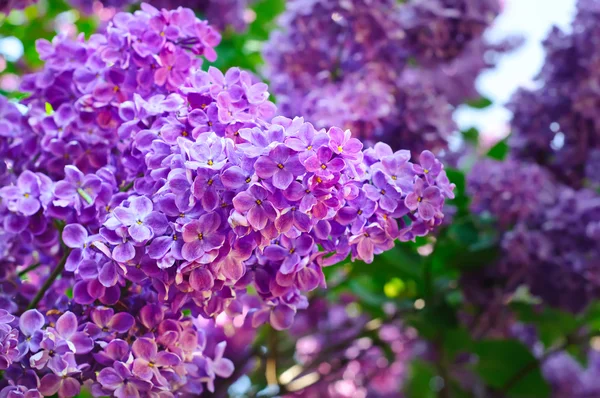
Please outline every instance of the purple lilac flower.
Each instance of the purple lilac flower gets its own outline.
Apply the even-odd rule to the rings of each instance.
[[[498,48],[497,52],[502,52],[501,45],[491,46],[480,37],[501,9],[498,0],[471,1],[422,0],[404,4],[386,0],[371,1],[355,0],[348,2],[339,1],[307,2],[298,0],[286,3],[287,9],[279,19],[280,30],[273,31],[263,51],[266,62],[265,72],[277,97],[281,113],[288,116],[302,115],[317,128],[327,128],[333,125],[349,130],[369,147],[382,140],[396,148],[408,148],[416,155],[427,149],[437,153],[447,149],[449,136],[457,130],[452,118],[453,107],[478,95],[474,88],[474,78],[493,61],[480,61],[485,51]],[[408,67],[409,60],[417,60],[417,68]],[[454,82],[459,90],[448,89]],[[300,47],[303,57],[296,56]]]
[[[369,319],[365,314],[348,312],[346,307],[353,303],[354,298],[345,296],[341,298],[339,303],[332,304],[320,298],[311,303],[310,312],[302,311],[297,315],[302,321],[296,323],[290,332],[297,340],[294,358],[300,365],[314,367],[317,376],[299,390],[287,393],[286,397],[318,396],[333,397],[371,396],[386,397],[402,397],[401,390],[408,373],[410,359],[421,353],[424,347],[419,341],[415,330],[396,321],[383,323],[374,332],[378,337],[378,344],[374,344],[371,334],[366,333],[365,325]]]
[[[23,89],[31,94],[22,104],[27,108],[22,119],[10,112],[8,132],[23,131],[23,136],[1,139],[0,150],[7,152],[0,203],[0,303],[22,318],[6,313],[1,322],[0,359],[9,383],[20,391],[38,390],[43,395],[75,396],[84,385],[95,395],[143,396],[156,393],[197,396],[218,386],[219,378],[232,377],[234,366],[230,346],[234,345],[221,330],[212,335],[207,330],[253,328],[267,321],[279,330],[291,327],[297,312],[309,306],[305,293],[325,284],[323,268],[348,258],[372,262],[375,255],[392,248],[396,239],[407,240],[427,234],[443,222],[443,200],[452,196],[453,187],[436,159],[424,152],[419,168],[411,162],[408,151],[394,154],[389,146],[366,152],[349,131],[336,128],[318,130],[301,118],[274,117],[278,109],[270,100],[266,85],[249,73],[235,68],[223,73],[213,68],[202,71],[200,55],[212,60],[219,35],[189,9],[161,10],[145,4],[135,14],[117,13],[101,34],[73,39],[60,36],[36,46],[46,66],[23,80]],[[421,192],[437,192],[437,197],[428,201],[427,211],[405,208],[410,195],[424,196]],[[65,159],[63,152],[75,141],[86,160]],[[31,265],[32,269],[22,281],[17,272]],[[23,152],[37,161],[23,160]],[[28,302],[36,309],[24,311]],[[365,205],[361,215],[356,207]]]
[[[502,243],[506,258],[505,272],[510,273],[522,268],[526,269],[524,280],[533,294],[537,295],[550,305],[574,312],[582,311],[589,302],[599,295],[599,288],[597,276],[600,271],[597,261],[599,250],[597,240],[599,235],[596,227],[600,219],[600,199],[594,192],[587,190],[574,191],[570,188],[560,187],[552,204],[538,209],[528,218],[524,220],[505,236]]]
[[[19,176],[14,186],[6,186],[0,189],[0,196],[9,203],[7,206],[11,211],[18,212],[26,216],[31,216],[39,211],[42,206],[40,201],[48,190],[50,181],[47,177],[41,174],[37,174],[27,170]]]
[[[0,370],[5,370],[18,358],[20,354],[18,346],[19,331],[10,326],[10,323],[14,321],[16,318],[6,311],[3,308],[0,312]]]
[[[440,59],[445,60],[454,58],[475,38],[479,38],[484,29],[489,26],[500,11],[500,2],[496,0],[485,0],[481,1],[465,0],[454,1],[442,0],[418,0],[401,8],[400,18],[406,37],[404,42],[421,62],[431,62]]]
[[[541,207],[547,206],[552,202],[555,192],[551,178],[546,171],[536,165],[516,161],[511,159],[503,162],[487,159],[476,163],[469,175],[467,189],[472,198],[471,209],[475,213],[483,216],[490,215],[496,219],[500,227],[506,230],[513,226],[517,222],[526,218]]]
[[[512,132],[510,143],[516,157],[520,159],[537,163],[546,168],[562,183],[577,188],[588,186],[593,187],[593,181],[587,181],[586,170],[589,164],[594,164],[599,146],[598,135],[600,120],[596,111],[599,99],[598,92],[593,87],[598,78],[598,71],[596,67],[600,54],[595,38],[600,33],[598,22],[600,11],[595,1],[579,0],[577,4],[577,13],[568,34],[557,27],[552,29],[543,43],[546,51],[546,61],[537,77],[535,89],[520,88],[514,95],[508,107],[514,113],[511,125]]]
[[[504,162],[489,160],[476,163],[468,179],[468,190],[472,196],[472,210],[484,218],[491,216],[500,234],[498,238],[502,248],[499,259],[486,269],[463,278],[467,297],[481,303],[490,294],[503,296],[511,293],[520,285],[527,285],[531,293],[541,298],[546,304],[572,312],[581,312],[598,294],[597,274],[598,268],[595,259],[598,254],[598,248],[594,241],[598,236],[599,198],[593,191],[584,189],[576,190],[556,183],[548,172],[539,166],[510,159]]]

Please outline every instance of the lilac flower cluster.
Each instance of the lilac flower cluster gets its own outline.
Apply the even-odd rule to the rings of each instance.
[[[160,11],[146,4],[133,14],[118,13],[107,27],[105,35],[95,34],[86,42],[82,35],[75,40],[59,35],[51,43],[40,39],[36,44],[41,59],[45,61],[45,69],[24,77],[22,90],[32,94],[24,103],[31,107],[28,115],[29,123],[39,137],[40,149],[35,167],[42,165],[49,176],[62,176],[65,165],[74,165],[84,173],[90,173],[115,161],[114,150],[122,151],[125,147],[115,130],[123,121],[119,108],[121,103],[134,99],[134,94],[141,100],[150,96],[165,95],[180,86],[190,74],[191,69],[200,66],[201,60],[196,55],[203,55],[210,60],[217,58],[214,48],[220,41],[220,35],[205,22],[197,19],[191,10],[182,8],[171,11]],[[175,106],[166,100],[164,106]],[[48,103],[54,111],[48,113]]]
[[[493,21],[500,11],[500,3],[496,0],[416,0],[401,8],[400,19],[406,38],[404,44],[410,49],[410,53],[420,61],[426,63],[452,59],[458,56],[471,41],[480,37],[483,32]]]
[[[238,32],[243,32],[251,20],[251,15],[249,15],[249,7],[254,0],[196,0],[192,1],[170,0],[152,0],[151,2],[154,6],[168,9],[172,9],[180,6],[184,6],[192,9],[202,14],[211,25],[222,31],[229,27]]]
[[[551,206],[539,208],[534,215],[518,225],[504,237],[503,246],[507,254],[508,269],[522,267],[527,270],[526,281],[532,292],[551,305],[575,312],[581,311],[592,300],[600,296],[600,264],[598,260],[600,253],[598,242],[600,238],[600,198],[595,192],[584,189],[577,191],[564,187],[558,191],[555,201]]]
[[[468,278],[464,281],[478,292],[476,285],[483,281],[505,281],[497,284],[511,291],[523,283],[529,286],[532,293],[540,297],[550,305],[574,312],[580,311],[593,299],[598,297],[600,268],[597,260],[600,253],[598,244],[600,220],[600,198],[594,191],[583,189],[577,191],[554,182],[550,175],[536,164],[523,163],[513,160],[502,162],[487,160],[475,165],[469,177],[469,190],[472,196],[472,208],[475,213],[481,214],[488,213],[494,217],[501,231],[502,255],[497,264],[483,271],[485,276],[478,273],[475,278]]]
[[[587,367],[583,367],[580,363],[566,352],[559,352],[549,357],[544,363],[542,369],[544,377],[547,379],[552,388],[553,396],[560,397],[564,397],[583,398],[596,396],[600,394],[599,372],[600,368],[600,353],[596,350],[590,348],[587,358]]]
[[[562,183],[577,188],[584,186],[598,186],[597,172],[594,172],[594,166],[598,164],[598,153],[600,153],[600,122],[596,111],[600,98],[595,87],[599,78],[597,65],[600,60],[599,26],[600,12],[597,1],[581,0],[577,4],[577,13],[570,33],[566,33],[555,27],[544,42],[546,53],[546,61],[537,79],[536,89],[520,89],[514,96],[509,107],[515,113],[512,121],[513,131],[511,144],[517,156],[522,159],[539,163],[549,169]]]
[[[423,353],[425,346],[418,338],[416,331],[398,321],[380,322],[376,321],[369,323],[368,317],[352,309],[352,304],[355,300],[351,297],[342,297],[341,302],[334,305],[323,299],[318,299],[311,303],[310,313],[304,311],[298,314],[301,318],[290,332],[297,340],[295,358],[299,363],[291,370],[301,369],[295,372],[289,371],[290,377],[284,372],[282,376],[288,388],[293,390],[287,397],[333,397],[342,398],[375,396],[380,397],[401,397],[402,385],[408,374],[408,364],[411,359]],[[305,385],[302,381],[303,376],[313,381]]]
[[[471,1],[423,1],[402,5],[390,0],[367,1],[359,0],[346,2],[335,0],[317,2],[296,0],[288,3],[286,12],[280,17],[281,30],[274,31],[263,49],[266,62],[265,73],[269,79],[283,115],[292,116],[300,113],[318,128],[337,125],[349,128],[369,146],[380,140],[390,144],[394,148],[410,148],[416,155],[424,149],[438,153],[447,147],[447,138],[457,130],[452,118],[453,106],[478,95],[474,92],[474,79],[482,70],[490,65],[481,60],[483,53],[494,48],[483,43],[479,35],[499,9],[497,1],[493,0],[481,4]],[[425,47],[438,54],[448,43],[460,43],[460,49],[447,50],[443,57],[434,57],[436,63],[427,62],[416,54]],[[457,70],[454,63],[460,57],[470,70]],[[430,31],[436,32],[431,43],[423,46],[423,41]],[[418,68],[406,66],[416,57],[421,61]],[[447,88],[460,79],[459,91]]]
[[[468,177],[467,192],[472,196],[470,207],[472,212],[480,216],[490,216],[494,218],[500,228],[505,231],[509,229],[520,221],[525,219],[542,207],[552,204],[554,200],[556,188],[550,176],[546,171],[537,165],[524,163],[511,159],[504,161],[498,161],[490,159],[485,159],[476,163]]]
[[[36,309],[27,310],[17,318],[0,309],[0,369],[5,371],[3,380],[0,384],[0,396],[14,396],[39,397],[44,396],[75,397],[84,385],[95,396],[133,397],[161,395],[166,396],[200,394],[205,390],[214,391],[215,377],[229,377],[233,371],[233,363],[223,355],[227,342],[223,332],[218,333],[226,324],[216,325],[213,321],[211,330],[201,321],[175,314],[156,304],[143,304],[143,297],[137,297],[141,303],[132,304],[138,315],[134,318],[128,311],[119,312],[103,306],[82,306],[60,299],[45,316]],[[229,327],[236,328],[229,322]]]
[[[407,241],[425,235],[442,222],[444,199],[453,197],[453,188],[439,159],[425,150],[413,164],[409,150],[394,151],[382,142],[367,150],[350,132],[337,128],[317,129],[300,118],[277,117],[265,83],[234,67],[224,73],[212,67],[202,72],[198,55],[214,60],[219,34],[188,9],[160,10],[143,3],[141,11],[116,14],[103,33],[73,40],[62,36],[36,44],[46,67],[24,78],[23,89],[31,94],[19,107],[2,100],[1,162],[0,215],[0,300],[7,312],[0,314],[0,363],[5,369],[6,394],[75,396],[83,384],[96,396],[174,396],[212,391],[216,377],[230,377],[234,363],[224,356],[227,337],[237,330],[251,338],[254,328],[268,321],[276,329],[290,328],[296,311],[308,306],[304,293],[325,284],[322,268],[350,258],[370,262],[375,255],[393,247],[395,240]]]
[[[182,6],[193,10],[202,14],[211,25],[221,31],[230,27],[239,32],[243,32],[252,18],[249,8],[251,1],[247,0],[195,0],[191,1],[171,0],[151,0],[147,2],[157,8],[171,10]],[[105,7],[115,8],[117,10],[124,10],[139,3],[139,0],[100,0],[100,3]],[[74,7],[90,15],[94,11],[93,6],[94,1],[90,0],[69,0],[69,3]]]

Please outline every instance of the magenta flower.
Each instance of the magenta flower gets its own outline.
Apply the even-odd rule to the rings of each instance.
[[[43,337],[43,333],[42,329],[45,324],[45,318],[38,310],[33,309],[24,312],[19,319],[19,328],[25,339],[22,345],[19,346],[22,355],[26,355],[28,351],[34,352],[38,351]]]
[[[158,348],[155,340],[148,338],[139,338],[132,344],[132,351],[135,357],[133,365],[132,373],[142,379],[149,381],[156,377],[159,381],[163,381],[164,379],[160,372],[163,367],[167,369],[179,365],[181,359],[176,355],[172,353],[164,351],[158,352]]]
[[[26,216],[30,216],[38,212],[41,207],[40,198],[42,191],[42,182],[40,178],[37,174],[27,170],[18,177],[16,186],[7,186],[0,188],[0,197],[7,201],[9,210],[21,213]]]
[[[437,214],[441,212],[441,207],[443,200],[440,189],[436,187],[430,186],[425,188],[425,183],[421,178],[417,178],[415,185],[415,191],[407,195],[405,202],[406,207],[410,210],[413,211],[417,210],[421,218],[426,221],[432,219]]]
[[[330,176],[343,170],[346,164],[342,158],[338,157],[333,157],[334,153],[329,147],[322,147],[318,149],[316,154],[308,158],[305,163],[306,170],[320,176]]]
[[[268,191],[260,185],[254,184],[249,189],[238,194],[234,197],[233,202],[235,209],[241,213],[246,214],[246,217],[250,225],[258,230],[264,229],[269,221],[274,221],[277,216],[277,212],[272,204],[268,199]]]
[[[343,157],[355,159],[360,159],[362,156],[362,152],[363,144],[357,139],[351,137],[351,133],[349,130],[343,131],[341,128],[333,127],[329,129],[328,133],[330,137],[329,147],[334,153]]]
[[[111,392],[114,396],[119,398],[140,397],[143,395],[139,393],[146,393],[150,391],[153,386],[151,382],[134,376],[129,367],[124,362],[115,361],[112,367],[108,367],[103,369],[98,373],[97,380],[104,389]]]
[[[185,243],[182,249],[182,256],[188,261],[195,261],[203,263],[207,263],[213,260],[216,256],[215,251],[223,245],[225,238],[223,235],[217,232],[221,223],[220,217],[215,213],[210,213],[202,216],[197,220],[187,223],[183,228],[183,239]]]
[[[384,230],[378,224],[373,224],[368,226],[360,233],[352,237],[350,241],[351,245],[356,245],[356,249],[359,259],[360,259],[367,263],[371,263],[374,258],[374,254],[382,252],[384,248],[390,244],[393,246],[393,241],[390,240]]]
[[[130,313],[122,312],[115,314],[113,309],[105,307],[99,307],[93,309],[90,316],[92,323],[88,323],[85,329],[87,333],[95,338],[105,338],[117,333],[126,333],[131,329],[135,322],[134,318]]]
[[[79,394],[81,386],[77,379],[73,376],[78,376],[81,372],[76,364],[75,358],[73,353],[66,353],[63,357],[56,361],[54,361],[54,373],[46,374],[40,381],[39,391],[45,396],[51,396],[58,393],[59,398],[66,398],[73,397]]]
[[[284,145],[278,145],[270,151],[268,155],[259,157],[254,166],[257,174],[260,178],[267,179],[272,178],[273,186],[282,190],[287,189],[294,179],[306,171],[305,167],[300,162],[297,155],[293,155],[293,151]]]
[[[373,177],[373,185],[367,185],[364,187],[367,198],[377,202],[382,209],[390,213],[395,211],[401,199],[401,195],[394,186],[388,183],[386,177],[383,172],[376,171]]]
[[[159,53],[159,60],[160,68],[158,68],[154,74],[154,80],[157,85],[162,86],[168,83],[171,87],[178,87],[184,82],[189,70],[191,63],[190,55],[183,51],[173,46],[167,46]]]
[[[155,234],[158,235],[162,234],[168,227],[168,222],[164,214],[157,211],[153,211],[153,204],[151,200],[143,196],[128,199],[130,203],[129,207],[124,207],[120,206],[115,209],[113,213],[115,217],[123,226],[127,227],[127,230],[132,239],[137,242],[144,242],[152,238]],[[106,226],[114,225],[111,223]]]
[[[426,150],[421,153],[419,159],[419,164],[414,164],[413,168],[415,172],[419,174],[424,175],[428,183],[433,184],[433,183],[442,170],[442,166],[440,161],[436,159],[432,152]]]

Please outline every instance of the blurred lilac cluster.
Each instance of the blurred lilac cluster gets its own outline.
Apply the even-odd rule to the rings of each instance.
[[[545,362],[542,368],[544,376],[548,381],[552,388],[554,397],[561,398],[583,398],[600,396],[600,354],[597,350],[590,349],[587,358],[587,367],[582,366],[582,364],[565,352],[559,352],[549,357]]]
[[[425,350],[425,344],[418,339],[416,330],[405,326],[399,320],[371,320],[352,306],[355,301],[351,296],[344,296],[335,305],[324,299],[318,299],[311,303],[310,311],[303,311],[298,314],[299,320],[290,331],[293,337],[297,337],[295,358],[299,363],[282,377],[293,391],[285,396],[291,397],[326,397],[347,398],[371,396],[397,398],[408,373],[410,360],[419,355]],[[394,314],[388,314],[390,319],[394,318]]]
[[[288,1],[287,9],[280,18],[280,29],[273,32],[264,49],[265,71],[283,115],[291,116],[301,114],[318,128],[334,124],[349,128],[369,146],[380,139],[395,148],[407,147],[416,153],[426,149],[437,153],[447,148],[448,137],[457,129],[452,119],[453,106],[478,96],[474,86],[476,77],[484,69],[493,65],[490,55],[508,50],[511,46],[506,44],[493,46],[484,42],[480,35],[501,9],[496,0],[478,1],[457,1],[423,0],[401,4],[392,0],[313,1],[309,0]],[[465,70],[459,65],[470,65]]]
[[[229,27],[238,32],[244,31],[249,21],[248,13],[250,4],[252,0],[194,0],[190,1],[174,0],[151,0],[146,2],[157,8],[170,10],[175,9],[181,6],[191,9],[199,13],[213,26],[219,30],[222,31]],[[118,10],[125,10],[139,3],[139,0],[68,0],[71,5],[87,14],[91,14],[95,11],[94,4],[100,4],[105,7],[109,7]]]
[[[545,42],[547,59],[538,78],[540,85],[536,90],[520,89],[509,106],[514,113],[510,160],[503,162],[489,160],[477,163],[470,172],[468,185],[472,198],[471,209],[478,214],[491,213],[501,231],[502,255],[497,264],[484,271],[489,281],[512,280],[505,288],[509,292],[524,282],[532,292],[550,305],[574,312],[582,311],[589,302],[600,296],[600,197],[594,189],[597,175],[599,132],[594,111],[598,56],[600,48],[594,40],[600,18],[600,4],[596,1],[580,0],[572,32],[568,34],[554,28]],[[475,278],[466,278],[471,287],[481,293],[486,289],[478,285]]]
[[[512,123],[513,131],[511,142],[515,155],[521,159],[538,163],[547,168],[564,184],[577,188],[583,186],[599,186],[600,181],[597,172],[600,156],[600,121],[597,110],[600,103],[600,93],[598,86],[600,75],[598,66],[600,62],[600,42],[597,38],[600,33],[600,2],[593,0],[579,0],[577,4],[577,13],[572,25],[572,32],[566,33],[555,27],[544,42],[546,52],[546,61],[537,79],[536,89],[521,89],[514,96],[509,106],[514,114]]]
[[[269,100],[268,86],[240,69],[202,71],[200,55],[212,61],[221,36],[189,9],[159,10],[144,3],[136,13],[117,13],[104,32],[88,39],[58,36],[51,42],[38,40],[37,48],[45,67],[24,78],[22,89],[31,95],[18,106],[2,99],[0,218],[0,301],[5,309],[0,315],[0,370],[4,370],[3,393],[71,397],[84,385],[96,396],[173,396],[213,391],[216,377],[230,377],[235,363],[224,357],[228,339],[237,332],[252,339],[254,328],[268,321],[277,330],[291,327],[297,309],[307,308],[306,292],[325,285],[322,268],[349,258],[372,262],[375,255],[392,248],[396,239],[407,241],[427,234],[442,222],[444,201],[455,194],[441,162],[427,150],[413,163],[409,150],[394,151],[382,142],[367,150],[347,129],[317,129],[300,118],[274,117],[277,108]],[[247,346],[229,353],[234,358]]]
[[[0,0],[0,14],[4,13],[5,14],[9,14],[13,10],[20,10],[25,8],[35,3],[37,0]]]
[[[469,290],[488,290],[480,284],[485,281],[500,280],[509,293],[524,282],[532,292],[550,305],[574,312],[581,311],[592,299],[600,297],[600,247],[598,243],[600,236],[600,197],[595,192],[585,189],[575,190],[556,182],[546,170],[537,165],[510,159],[506,161],[485,160],[475,165],[469,177],[468,188],[472,197],[471,208],[474,213],[482,215],[487,213],[494,218],[500,231],[502,253],[497,265],[482,271],[486,277],[477,272],[476,278],[465,278]],[[473,292],[466,294],[475,297]]]

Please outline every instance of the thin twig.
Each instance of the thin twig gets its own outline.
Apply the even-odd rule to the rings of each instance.
[[[62,272],[64,268],[67,259],[71,251],[70,247],[69,249],[65,249],[63,256],[59,263],[49,276],[40,289],[39,289],[34,298],[30,303],[27,308],[27,310],[35,308],[40,301],[43,297],[45,293],[51,286],[56,279]]]
[[[277,377],[277,357],[278,353],[279,337],[277,332],[272,326],[269,330],[268,346],[269,347],[266,365],[265,375],[268,385],[279,385]]]
[[[120,192],[126,192],[133,187],[135,180],[132,181],[126,185],[120,188]]]
[[[552,356],[566,349],[571,345],[586,341],[593,337],[598,335],[598,333],[590,333],[583,336],[567,336],[565,342],[554,348],[549,350],[540,357],[524,366],[508,380],[500,390],[504,394],[505,394],[532,371],[542,364]]]
[[[16,274],[20,277],[21,277],[27,274],[27,273],[36,269],[42,264],[40,263],[39,262],[29,266],[23,270],[17,273],[19,274]]]

